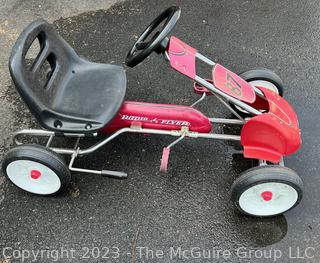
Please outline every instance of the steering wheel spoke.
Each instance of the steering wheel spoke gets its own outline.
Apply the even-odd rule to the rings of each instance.
[[[151,43],[149,42],[140,42],[135,44],[135,49],[139,51],[142,50],[143,50],[148,47],[148,45]]]

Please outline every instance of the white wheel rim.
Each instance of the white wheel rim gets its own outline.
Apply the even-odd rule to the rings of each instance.
[[[60,189],[61,185],[60,179],[54,171],[48,167],[40,163],[34,161],[28,160],[17,160],[10,163],[7,167],[6,171],[9,178],[15,185],[22,189],[31,193],[43,195],[47,195],[52,194],[56,192]],[[39,178],[31,178],[32,171],[39,173]]]
[[[274,92],[278,94],[279,94],[279,91],[277,87],[272,83],[268,81],[264,80],[255,80],[253,81],[247,82],[256,87],[260,87],[265,88]]]
[[[252,85],[252,86],[265,88],[274,92],[278,94],[279,96],[279,91],[277,87],[272,83],[268,81],[264,80],[256,80],[252,81],[247,82]],[[240,111],[244,113],[249,113],[240,107],[236,105],[234,106]]]
[[[239,205],[243,211],[249,214],[257,216],[270,216],[280,214],[288,210],[293,207],[296,203],[298,199],[298,194],[296,190],[291,186],[283,183],[274,182],[272,183],[265,183],[256,185],[249,188],[240,195],[239,201]],[[263,193],[267,192],[272,192],[272,199],[266,201],[263,197]]]

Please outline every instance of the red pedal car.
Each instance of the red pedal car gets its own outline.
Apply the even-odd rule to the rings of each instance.
[[[262,217],[281,214],[297,205],[302,197],[302,181],[294,171],[284,166],[283,157],[295,153],[301,145],[301,138],[296,114],[290,105],[282,96],[283,89],[281,79],[272,71],[265,69],[257,69],[244,72],[240,76],[202,55],[196,50],[174,36],[168,37],[180,16],[180,8],[172,6],[159,15],[143,32],[127,55],[126,63],[130,68],[138,65],[154,51],[163,55],[172,68],[185,75],[194,81],[194,91],[201,96],[192,106],[184,106],[124,101],[126,89],[126,77],[124,69],[120,66],[105,64],[92,63],[78,56],[68,43],[57,34],[53,27],[43,20],[35,20],[22,32],[13,48],[10,60],[10,72],[18,92],[41,125],[43,129],[22,130],[15,133],[14,140],[17,146],[9,151],[3,161],[3,171],[12,183],[24,190],[39,195],[53,195],[65,190],[72,180],[71,172],[83,172],[121,179],[127,177],[127,173],[107,170],[100,171],[75,167],[74,162],[77,157],[92,153],[123,133],[161,134],[176,137],[176,140],[164,149],[160,167],[161,171],[167,171],[170,149],[177,143],[188,138],[201,138],[239,141],[243,147],[243,157],[259,160],[257,166],[242,173],[231,188],[231,197],[236,207],[245,214]],[[212,94],[237,118],[232,119],[207,117],[194,107]],[[212,124],[238,125],[242,127],[240,135],[217,134],[212,132]],[[61,136],[76,138],[74,148],[52,147],[53,138]],[[208,80],[197,75],[196,59],[206,63],[212,70],[212,78]],[[106,137],[89,148],[83,149],[79,147],[79,140],[105,133]],[[32,65],[27,64],[26,54],[35,40],[39,41],[40,51]],[[45,145],[26,144],[21,141],[23,137],[39,137],[46,138]],[[70,155],[70,161],[67,166],[59,155]],[[46,61],[50,66],[45,76],[43,68]]]

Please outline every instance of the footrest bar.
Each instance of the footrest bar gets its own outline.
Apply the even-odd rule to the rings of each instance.
[[[79,148],[74,150],[76,151],[72,154],[71,159],[69,165],[69,170],[71,171],[84,173],[88,173],[102,175],[102,176],[117,179],[125,179],[127,178],[127,174],[123,172],[116,171],[102,170],[103,171],[96,170],[79,168],[73,167],[74,162],[79,152]]]
[[[106,170],[102,170],[101,173],[101,174],[103,177],[107,177],[117,179],[126,179],[128,177],[127,173],[123,172],[115,171]]]

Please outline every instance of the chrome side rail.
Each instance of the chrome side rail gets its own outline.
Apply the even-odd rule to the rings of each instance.
[[[171,131],[151,129],[139,128],[123,128],[102,141],[91,147],[85,150],[81,150],[79,151],[79,155],[86,155],[91,153],[97,150],[121,134],[126,133],[135,133],[152,134],[165,135],[176,136],[180,136],[184,133],[185,133],[185,137],[196,138],[205,138],[212,139],[229,140],[240,141],[240,136],[234,135],[219,134],[209,133],[202,133],[186,131]]]
[[[245,119],[244,121],[236,119],[232,119],[216,118],[209,118],[209,120],[211,123],[226,124],[234,124],[241,125],[245,124]]]
[[[124,179],[127,178],[127,174],[121,171],[97,170],[87,169],[74,167],[74,162],[77,157],[87,155],[92,153],[96,151],[102,147],[115,138],[124,133],[131,133],[154,134],[174,136],[179,137],[178,139],[169,146],[170,147],[181,140],[186,137],[195,138],[205,138],[212,139],[227,140],[240,141],[240,136],[235,135],[231,135],[210,133],[206,133],[190,132],[187,127],[182,127],[181,130],[167,130],[147,129],[139,127],[130,127],[126,128],[123,128],[119,130],[92,146],[86,149],[81,150],[79,146],[79,142],[81,138],[87,136],[83,134],[61,134],[61,136],[70,137],[76,138],[76,142],[73,149],[61,148],[50,147],[51,144],[56,134],[55,132],[43,130],[27,130],[27,129],[19,131],[14,134],[13,141],[18,145],[24,144],[18,140],[18,136],[31,136],[48,137],[46,144],[47,148],[59,154],[71,155],[71,157],[68,168],[71,171],[94,174],[97,174],[102,176],[120,179]],[[217,119],[211,119],[211,121],[217,121]]]
[[[120,135],[124,133],[133,133],[150,134],[165,135],[179,137],[185,134],[185,137],[196,138],[202,138],[223,140],[227,140],[240,141],[240,136],[236,135],[221,134],[211,133],[201,133],[188,131],[184,126],[181,130],[166,130],[148,129],[137,127],[131,127],[123,128],[117,131],[101,141],[90,147],[82,150],[77,148],[80,138],[85,137],[85,135],[78,134],[74,136],[68,136],[77,138],[77,143],[73,149],[49,147],[56,133],[50,131],[42,130],[22,130],[14,134],[14,142],[18,145],[24,144],[16,139],[17,137],[22,135],[37,136],[48,137],[48,143],[47,141],[48,148],[60,154],[73,155],[76,151],[78,156],[87,155],[92,153],[96,151]],[[225,123],[226,119],[216,119],[212,118],[211,121],[216,122]],[[230,120],[229,124],[235,123],[235,120]],[[238,120],[236,124],[241,124]]]
[[[58,136],[56,132],[40,129],[25,129],[18,131],[13,134],[13,140],[16,145],[19,145],[24,144],[18,140],[18,137],[21,136],[43,137],[49,137],[48,142],[47,144],[50,145],[53,137]],[[61,133],[61,136],[66,137],[75,137],[79,138],[83,137],[87,137],[89,135],[84,134],[70,133]],[[93,136],[97,136],[97,133],[94,133],[90,135]]]

